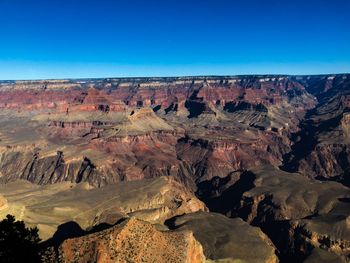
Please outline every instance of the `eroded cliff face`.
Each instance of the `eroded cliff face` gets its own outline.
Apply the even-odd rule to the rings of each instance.
[[[291,150],[290,134],[299,131],[298,125],[307,110],[315,106],[315,100],[299,82],[285,76],[251,76],[243,77],[121,79],[3,82],[0,86],[1,127],[0,134],[0,181],[7,182],[19,179],[25,179],[38,184],[47,184],[65,181],[76,182],[88,182],[96,187],[125,180],[133,180],[163,176],[173,176],[194,190],[197,183],[215,176],[225,176],[233,171],[257,166],[268,163],[281,166],[285,154]]]
[[[301,130],[295,134],[293,140],[294,144],[291,152],[285,155],[282,169],[292,172],[299,172],[309,177],[317,178],[317,179],[338,181],[349,186],[349,170],[350,166],[349,151],[349,124],[350,98],[349,94],[350,90],[350,77],[347,75],[336,75],[334,76],[319,76],[301,78],[299,81],[305,85],[307,91],[316,96],[319,102],[315,108],[309,111],[300,126]]]

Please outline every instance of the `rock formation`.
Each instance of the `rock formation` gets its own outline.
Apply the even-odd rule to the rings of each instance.
[[[338,183],[332,182],[325,182],[309,179],[299,174],[292,174],[281,171],[273,167],[266,167],[262,169],[240,174],[240,179],[233,182],[226,180],[224,184],[208,184],[215,189],[222,189],[218,192],[210,191],[206,201],[210,210],[220,212],[231,217],[239,216],[247,222],[260,227],[272,240],[279,251],[280,259],[287,262],[300,262],[312,254],[314,249],[321,249],[325,252],[336,254],[330,257],[348,258],[350,248],[350,242],[348,218],[350,214],[349,205],[350,189]],[[237,192],[237,188],[242,190]]]
[[[221,261],[274,262],[348,262],[350,257],[349,215],[350,155],[350,74],[305,76],[260,75],[252,76],[153,78],[121,78],[72,80],[1,81],[0,89],[0,217],[10,213],[29,224],[38,226],[43,239],[47,239],[60,227],[68,223],[78,223],[82,234],[92,234],[77,240],[76,251],[85,252],[85,245],[92,247],[86,257],[95,259],[111,245],[103,241],[110,233],[115,241],[125,229],[129,234],[137,228],[149,230],[171,247],[173,239],[164,236],[176,236],[183,240],[185,254],[173,253],[176,258],[185,263],[192,252],[199,255],[195,239],[202,244],[207,260]],[[67,240],[61,254],[69,261],[75,257],[82,262],[87,259],[69,251],[72,241]],[[95,232],[96,226],[113,226],[103,232]],[[123,249],[120,260],[142,254],[130,255]],[[161,226],[164,233],[137,218]],[[248,254],[249,247],[257,248],[256,254]],[[193,212],[208,210],[222,214]],[[119,225],[126,218],[132,218],[129,223]],[[124,249],[124,243],[112,248]],[[192,231],[194,236],[187,234],[181,230]]]
[[[128,219],[127,221],[106,230],[85,236],[64,241],[60,248],[60,258],[62,262],[91,262],[91,260],[98,263],[119,262],[165,262],[204,263],[205,259],[202,247],[190,231],[163,232],[158,230],[152,225],[143,221],[135,219]]]
[[[289,152],[291,147],[290,134],[299,131],[298,125],[307,110],[315,106],[315,100],[298,81],[286,76],[244,76],[240,77],[121,79],[4,82],[0,84],[1,129],[0,134],[0,162],[1,181],[6,182],[23,179],[42,185],[65,181],[76,182],[88,182],[96,187],[120,181],[172,175],[194,189],[197,182],[216,176],[225,176],[234,170],[254,167],[266,163],[281,165],[285,154]],[[32,132],[28,134],[28,127]]]
[[[180,230],[189,230],[193,232],[196,239],[202,244],[206,258],[218,262],[247,262],[251,263],[258,262],[260,263],[265,262],[273,263],[278,261],[273,244],[269,239],[259,228],[250,226],[242,220],[237,218],[233,219],[230,219],[220,214],[202,212],[198,212],[174,218],[168,222],[169,226],[173,229]],[[254,253],[252,253],[252,249],[254,249]]]

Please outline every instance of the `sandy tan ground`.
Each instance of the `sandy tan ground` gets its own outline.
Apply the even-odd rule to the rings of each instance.
[[[0,195],[7,199],[8,205],[0,210],[0,217],[4,217],[8,214],[13,214],[18,220],[24,220],[29,226],[38,226],[41,238],[46,239],[52,236],[58,225],[71,221],[75,221],[84,229],[103,222],[114,223],[121,217],[126,217],[130,215],[147,220],[154,223],[158,222],[162,222],[166,219],[179,214],[192,212],[206,209],[205,205],[189,192],[180,184],[169,178],[161,177],[156,179],[144,180],[129,182],[106,186],[101,188],[93,188],[86,183],[76,184],[68,183],[60,183],[52,185],[42,186],[35,185],[25,181],[19,181],[0,186]]]

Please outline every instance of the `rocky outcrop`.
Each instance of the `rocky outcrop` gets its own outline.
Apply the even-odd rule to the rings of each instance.
[[[202,244],[206,258],[216,262],[244,262],[255,263],[267,262],[269,263],[278,262],[278,258],[275,254],[275,249],[272,243],[266,235],[258,228],[250,226],[242,220],[237,218],[233,219],[230,219],[220,214],[212,213],[199,212],[177,217],[168,222],[169,226],[177,231],[186,230],[192,231],[196,239]],[[250,252],[254,247],[254,253]]]
[[[167,231],[163,232],[156,229],[156,227],[143,221],[131,218],[120,224],[109,229],[82,237],[65,240],[59,249],[60,253],[60,258],[62,262],[89,262],[93,261],[102,263],[107,262],[172,262],[195,263],[204,263],[205,259],[202,247],[190,231]]]
[[[206,202],[211,211],[217,211],[232,217],[238,216],[255,226],[259,226],[271,239],[278,249],[280,259],[287,262],[300,262],[312,254],[313,249],[320,249],[344,258],[349,255],[349,244],[350,240],[348,222],[349,209],[348,202],[350,195],[350,189],[336,182],[322,182],[309,179],[299,174],[292,174],[284,172],[272,167],[267,167],[263,169],[240,173],[238,180],[233,177],[228,180],[208,183],[202,187],[208,193]]]
[[[252,188],[242,194],[240,203],[241,211],[237,212],[249,222],[263,223],[272,220],[279,220],[279,221],[303,218],[316,215],[326,214],[334,210],[339,203],[339,199],[344,198],[350,195],[349,189],[337,183],[329,182],[322,182],[314,180],[310,180],[298,174],[291,174],[280,171],[273,168],[265,168],[264,170],[252,171],[255,176]]]

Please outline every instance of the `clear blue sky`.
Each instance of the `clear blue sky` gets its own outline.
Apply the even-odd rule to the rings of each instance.
[[[72,78],[77,77],[200,75],[209,74],[223,75],[232,74],[279,73],[297,74],[350,72],[350,0],[344,0],[190,0],[100,0],[96,1],[84,0],[0,0],[0,79]]]

